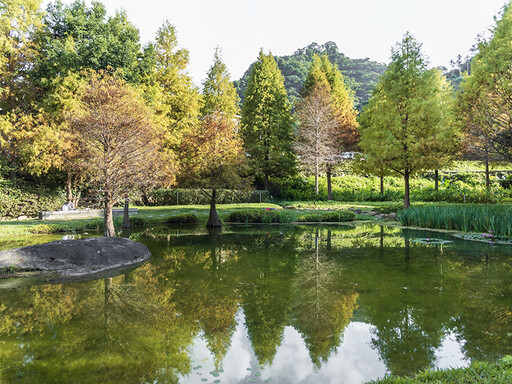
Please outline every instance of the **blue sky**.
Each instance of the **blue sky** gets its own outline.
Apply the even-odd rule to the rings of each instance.
[[[221,46],[223,53],[223,58],[234,80],[240,78],[248,67],[256,58],[261,47],[275,55],[288,55],[312,42],[323,43],[334,40],[341,52],[352,58],[365,58],[388,63],[391,47],[400,40],[406,31],[410,31],[423,45],[424,52],[429,56],[432,66],[445,66],[460,53],[465,56],[476,40],[477,35],[487,32],[494,24],[493,18],[505,4],[505,0],[313,0],[163,0],[103,0],[110,15],[121,9],[126,11],[130,20],[140,29],[142,42],[152,41],[158,28],[167,19],[177,28],[179,45],[190,50],[190,60],[189,72],[199,86],[213,61],[214,47]],[[67,4],[72,0],[62,0]]]

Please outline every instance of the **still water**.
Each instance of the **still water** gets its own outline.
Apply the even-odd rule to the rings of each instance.
[[[153,256],[150,262],[129,273],[106,279],[66,284],[45,284],[0,290],[0,383],[362,383],[388,374],[411,375],[420,370],[466,366],[473,360],[494,360],[512,352],[512,247],[461,241],[438,234],[374,226],[333,226],[246,226],[226,227],[219,233],[209,233],[200,228],[157,227],[125,235],[148,245]]]

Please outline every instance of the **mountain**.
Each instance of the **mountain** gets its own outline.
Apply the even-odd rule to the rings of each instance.
[[[386,65],[378,62],[372,61],[368,58],[362,59],[351,59],[340,52],[337,46],[334,42],[328,42],[322,45],[316,43],[312,43],[306,47],[299,49],[289,56],[274,56],[285,80],[285,87],[287,91],[289,100],[293,105],[300,96],[300,92],[304,81],[308,73],[312,60],[314,54],[321,55],[327,54],[331,62],[335,63],[345,77],[346,85],[352,89],[355,93],[355,105],[360,111],[370,97],[372,91],[380,76],[386,70]],[[252,64],[239,81],[234,82],[238,93],[243,103],[243,100]]]

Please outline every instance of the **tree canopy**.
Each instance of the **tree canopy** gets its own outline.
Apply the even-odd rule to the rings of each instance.
[[[427,70],[427,60],[421,50],[421,46],[413,36],[408,33],[392,50],[392,61],[379,82],[369,103],[365,108],[361,120],[361,140],[360,145],[365,155],[370,161],[400,174],[404,177],[405,187],[404,207],[410,207],[409,190],[409,177],[424,169],[438,169],[452,152],[456,138],[450,119],[450,113],[453,95],[450,86],[438,70]]]
[[[269,177],[281,177],[290,175],[295,172],[296,159],[292,146],[294,141],[293,132],[293,117],[284,85],[283,78],[271,53],[267,55],[260,51],[258,60],[253,66],[242,108],[241,131],[245,149],[248,154],[251,166],[257,177],[263,178],[266,190],[269,185]]]

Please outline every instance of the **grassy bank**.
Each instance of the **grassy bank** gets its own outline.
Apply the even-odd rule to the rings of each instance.
[[[422,384],[424,383],[435,384],[505,384],[512,383],[512,356],[507,356],[497,363],[481,362],[477,362],[473,363],[467,368],[454,369],[441,371],[427,371],[419,374],[412,378],[408,378],[392,376],[379,380],[368,383],[369,384]]]
[[[217,211],[222,221],[239,221],[232,218],[243,212],[244,217],[259,217],[259,220],[242,220],[249,222],[287,223],[305,221],[308,217],[318,222],[317,216],[322,217],[322,213],[318,211],[319,207],[311,205],[284,210],[280,205],[269,203],[243,203],[239,204],[233,204],[217,205]],[[0,238],[11,238],[19,236],[53,234],[51,233],[102,231],[103,227],[103,219],[47,220],[43,221],[35,220],[20,220],[0,221]],[[138,207],[138,214],[131,217],[132,225],[136,227],[162,224],[191,223],[195,222],[204,223],[208,220],[209,210],[209,205],[188,205],[184,206]],[[322,205],[321,210],[345,210],[349,208],[372,209],[368,206],[355,204],[335,206]],[[114,222],[117,230],[121,228],[122,217],[115,217]],[[356,215],[350,219],[365,217]],[[329,217],[328,221],[333,221],[334,217]]]

